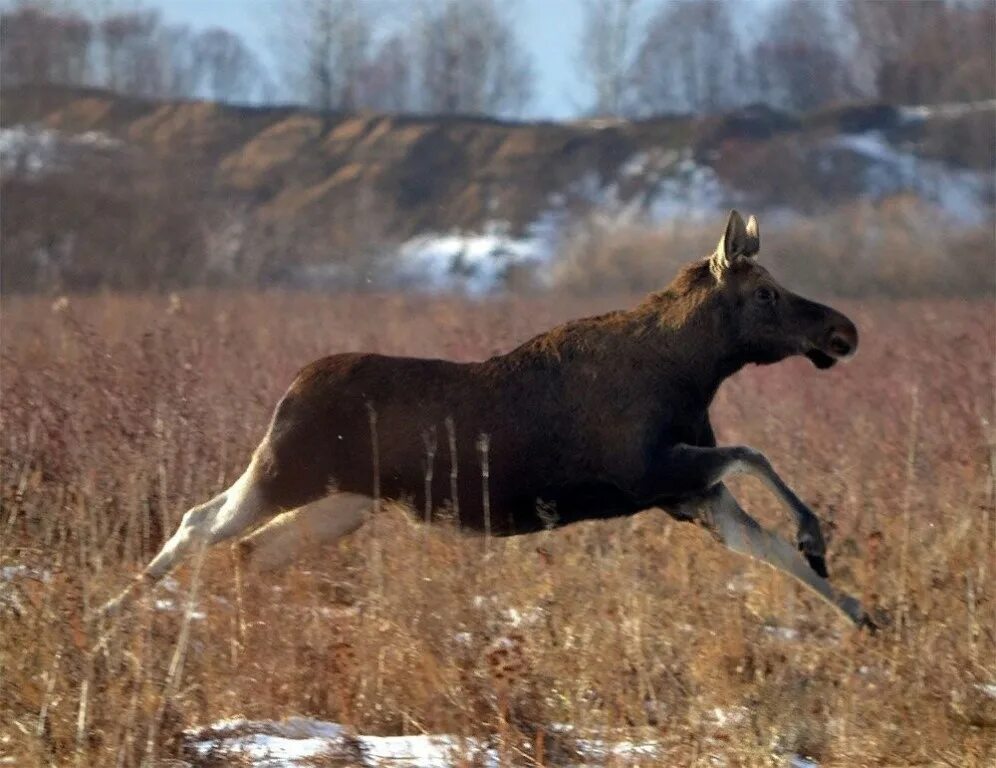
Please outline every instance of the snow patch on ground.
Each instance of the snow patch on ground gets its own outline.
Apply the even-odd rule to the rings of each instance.
[[[696,222],[706,221],[741,198],[740,193],[725,186],[712,167],[696,162],[690,149],[681,150],[656,148],[632,154],[621,166],[614,181],[605,184],[595,173],[586,175],[553,200],[555,204],[561,200],[577,200],[594,209],[599,217],[618,224],[637,223],[665,224],[676,220]]]
[[[398,265],[396,281],[405,286],[444,290],[459,289],[474,295],[484,294],[503,284],[511,269],[518,267],[539,267],[549,263],[556,253],[561,231],[559,211],[550,211],[540,216],[522,236],[512,236],[508,222],[490,221],[480,233],[426,233],[413,237],[401,245],[397,251]]]
[[[101,132],[90,131],[79,134],[65,134],[55,130],[27,125],[16,125],[0,129],[0,171],[6,173],[18,171],[26,173],[31,176],[37,176],[53,170],[63,164],[66,154],[74,150],[85,149],[107,149],[119,147],[121,142]]]
[[[769,625],[763,626],[763,632],[770,637],[787,642],[794,642],[800,639],[800,633],[797,629],[789,627]]]
[[[279,768],[304,764],[319,756],[339,754],[343,757],[359,757],[358,748],[347,736],[343,728],[337,724],[297,717],[281,721],[249,721],[243,718],[234,718],[220,721],[205,728],[188,730],[185,734],[189,748],[201,758],[208,755],[243,758],[259,768]]]
[[[900,118],[908,122],[917,122],[934,118],[950,119],[960,117],[977,112],[990,111],[996,111],[996,99],[972,102],[929,105],[901,106],[898,110]]]
[[[979,691],[989,698],[996,699],[996,683],[978,683],[974,685]]]
[[[252,721],[241,718],[224,720],[205,727],[189,729],[185,734],[187,746],[197,756],[231,757],[247,760],[255,768],[292,768],[305,765],[319,757],[337,758],[373,768],[384,766],[406,766],[410,768],[445,768],[466,763],[466,758],[474,758],[474,765],[499,766],[498,750],[477,739],[445,735],[373,736],[350,734],[342,725],[301,717],[293,717],[279,722],[268,720]],[[658,743],[625,740],[610,742],[599,739],[581,739],[576,742],[581,765],[602,763],[609,759],[652,760],[659,750]]]
[[[983,224],[993,216],[993,181],[992,176],[974,171],[953,168],[942,162],[919,157],[912,152],[896,149],[879,130],[866,133],[836,136],[829,144],[830,149],[857,154],[867,163],[863,172],[864,194],[871,199],[880,199],[903,192],[911,192],[936,206],[958,223],[975,226]]]
[[[292,717],[281,721],[265,720],[249,720],[237,717],[202,727],[188,729],[184,734],[187,750],[198,758],[237,759],[247,762],[253,768],[295,768],[312,764],[321,758],[369,768],[404,766],[408,768],[445,768],[468,764],[496,768],[500,763],[497,749],[482,739],[442,735],[373,736],[354,734],[340,724],[303,717]],[[573,743],[577,751],[577,767],[606,764],[653,764],[663,758],[662,744],[654,740],[639,741],[580,738]],[[743,707],[727,711],[717,708],[710,719],[719,728],[744,722],[749,713]],[[810,758],[795,754],[782,756],[783,764],[791,768],[818,768],[818,763]],[[710,764],[725,765],[726,761],[719,752],[710,756]],[[559,728],[571,732],[573,726],[565,725]]]
[[[568,233],[572,211],[585,211],[612,227],[636,223],[665,224],[676,220],[702,222],[721,213],[740,196],[725,187],[713,169],[693,161],[690,151],[658,150],[633,154],[622,166],[617,180],[607,183],[595,173],[586,174],[565,189],[550,196],[548,208],[520,235],[513,235],[507,222],[489,221],[480,232],[428,232],[414,236],[396,248],[395,268],[390,287],[437,291],[459,291],[473,295],[485,295],[506,286],[509,273],[516,268],[530,269],[534,282],[543,287],[549,280],[552,265]],[[318,276],[300,274],[302,281],[314,283]],[[317,265],[316,269],[324,270],[326,265]]]
[[[0,567],[0,581],[10,582],[20,579],[31,579],[46,582],[50,581],[52,576],[50,571],[31,568],[22,564],[16,564]]]
[[[340,758],[365,766],[409,766],[413,768],[443,768],[457,764],[461,757],[472,755],[483,759],[483,765],[494,766],[498,764],[495,751],[482,748],[475,740],[464,740],[451,736],[418,735],[381,737],[377,736],[350,735],[341,725],[295,716],[283,721],[250,721],[240,718],[223,721],[201,729],[192,729],[186,732],[187,742],[192,752],[202,757],[207,755],[237,757],[248,760],[252,766],[260,768],[288,768],[306,764],[318,757]]]
[[[563,211],[558,208],[545,212],[520,235],[514,234],[506,221],[488,221],[480,232],[453,231],[447,232],[426,232],[413,236],[388,253],[389,269],[377,269],[375,273],[358,273],[348,265],[333,262],[296,266],[288,277],[290,283],[297,286],[313,288],[366,284],[385,289],[436,292],[456,292],[474,296],[482,296],[505,288],[513,271],[519,268],[530,271],[536,283],[543,285],[550,270],[542,269],[554,260],[564,231]]]
[[[159,611],[180,613],[184,613],[187,609],[186,604],[179,604],[174,600],[166,598],[157,598],[153,604],[154,608]],[[207,613],[195,607],[190,614],[192,620],[203,620],[207,618]]]
[[[654,185],[646,205],[649,218],[655,223],[664,223],[676,220],[699,222],[706,221],[723,211],[740,197],[736,192],[724,186],[713,168],[695,162],[688,153],[666,172],[660,169],[651,175]]]
[[[797,755],[791,755],[788,761],[789,768],[819,768],[819,764],[811,759]]]

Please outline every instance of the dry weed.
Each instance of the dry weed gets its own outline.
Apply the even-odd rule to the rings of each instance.
[[[269,411],[296,368],[322,353],[359,349],[473,360],[498,352],[563,318],[606,308],[574,299],[522,299],[484,303],[397,297],[198,293],[171,298],[72,297],[56,313],[45,299],[6,300],[2,343],[2,485],[0,615],[0,753],[16,764],[137,765],[146,757],[181,757],[183,729],[238,714],[251,718],[309,715],[334,720],[368,734],[445,733],[483,738],[511,765],[570,763],[576,737],[651,738],[662,746],[656,764],[699,764],[718,754],[734,765],[770,764],[773,754],[809,754],[823,765],[988,764],[996,755],[994,731],[972,707],[974,684],[996,682],[996,527],[991,476],[994,332],[989,302],[872,300],[844,306],[861,327],[863,350],[854,363],[822,375],[801,360],[744,372],[722,389],[712,410],[721,440],[759,446],[831,526],[830,568],[838,582],[893,613],[894,624],[876,637],[857,634],[797,586],[716,546],[697,529],[653,513],[486,544],[441,524],[428,535],[390,504],[361,533],[277,576],[244,585],[241,623],[229,550],[209,552],[200,575],[195,611],[184,613],[196,570],[191,562],[152,597],[110,624],[89,621],[86,610],[119,589],[159,545],[184,511],[236,476],[265,427]],[[789,521],[764,514],[775,506],[760,487],[745,479],[733,488],[747,508],[786,530]]]

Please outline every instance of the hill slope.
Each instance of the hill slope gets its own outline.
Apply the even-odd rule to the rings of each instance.
[[[428,232],[500,232],[507,238],[552,228],[569,216],[597,208],[623,220],[696,219],[736,204],[755,211],[786,210],[804,215],[854,201],[912,194],[934,206],[955,225],[979,225],[992,211],[993,103],[931,109],[859,104],[799,117],[756,106],[718,117],[667,116],[641,121],[580,121],[568,123],[514,123],[481,118],[325,113],[282,107],[244,108],[204,102],[151,102],[94,90],[35,88],[4,91],[2,120],[6,199],[14,210],[5,216],[5,227],[22,227],[28,212],[19,204],[26,196],[62,208],[81,195],[106,197],[98,209],[116,211],[141,197],[146,209],[182,201],[200,212],[218,238],[267,241],[269,251],[253,258],[270,263],[278,250],[281,264],[262,269],[271,274],[293,264],[322,264],[388,242],[398,244]],[[87,190],[113,177],[117,196],[70,187],[52,191],[51,176],[82,169]]]

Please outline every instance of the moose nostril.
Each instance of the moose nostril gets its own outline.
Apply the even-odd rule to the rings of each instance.
[[[850,341],[842,335],[836,333],[831,336],[830,343],[830,347],[834,354],[845,356],[851,353],[853,347]]]

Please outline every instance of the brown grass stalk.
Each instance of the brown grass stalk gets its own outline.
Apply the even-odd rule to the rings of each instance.
[[[702,531],[650,511],[631,519],[585,523],[518,539],[491,538],[482,564],[482,542],[456,532],[457,504],[422,533],[382,498],[371,525],[280,573],[245,578],[242,601],[224,545],[177,570],[174,583],[190,585],[183,598],[172,583],[131,604],[103,628],[88,624],[87,609],[121,590],[159,548],[184,510],[212,496],[243,469],[277,399],[299,366],[326,352],[358,350],[459,359],[484,359],[567,317],[596,313],[634,299],[519,298],[470,303],[459,299],[220,292],[182,294],[171,313],[166,300],[142,296],[75,297],[57,314],[42,299],[8,299],[0,332],[0,474],[1,568],[0,635],[0,751],[16,763],[135,767],[150,753],[162,761],[181,757],[182,729],[236,715],[276,719],[301,714],[345,724],[363,734],[445,733],[467,738],[464,761],[473,765],[471,743],[495,743],[501,727],[511,764],[575,765],[574,739],[655,741],[658,755],[605,757],[615,765],[782,764],[790,753],[809,754],[825,768],[856,765],[992,764],[996,742],[973,698],[976,684],[995,682],[996,644],[992,439],[978,415],[993,413],[992,360],[996,355],[996,328],[989,301],[841,302],[862,331],[862,350],[852,363],[821,374],[802,360],[743,371],[720,390],[712,411],[720,442],[755,444],[832,528],[829,570],[839,585],[890,611],[899,626],[874,637],[853,634],[827,607],[784,580],[719,547]],[[747,511],[791,535],[773,500],[759,484],[738,481],[730,486]],[[488,654],[514,635],[516,655],[502,704]],[[443,425],[435,458],[452,481],[457,451],[452,425]],[[916,405],[897,395],[916,387]],[[191,613],[191,590],[205,616]]]

